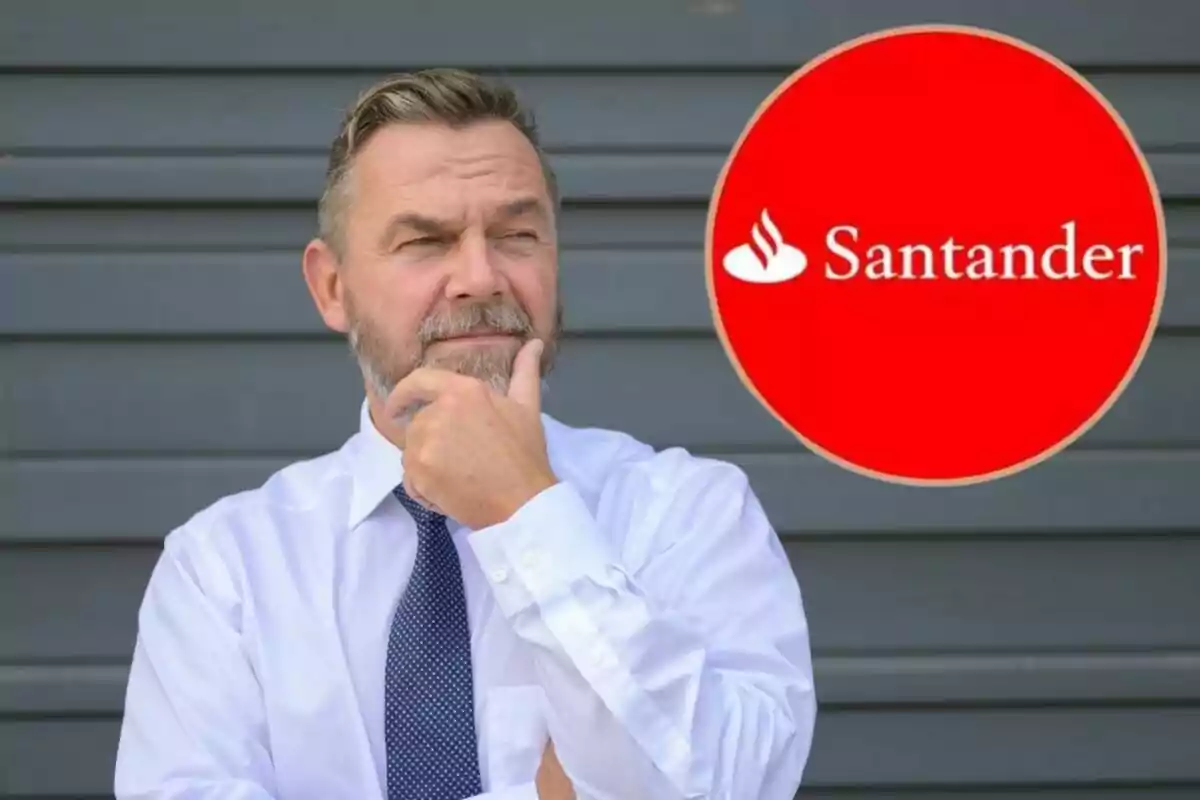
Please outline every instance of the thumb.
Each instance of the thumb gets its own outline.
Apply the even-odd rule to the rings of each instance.
[[[541,356],[545,345],[540,339],[533,339],[522,346],[515,358],[507,397],[536,413],[541,413]]]

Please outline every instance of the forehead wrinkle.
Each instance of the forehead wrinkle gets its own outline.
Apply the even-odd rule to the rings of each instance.
[[[449,228],[465,228],[471,219],[480,216],[490,221],[508,204],[525,196],[541,196],[547,191],[541,163],[533,153],[514,153],[504,148],[488,146],[468,147],[466,152],[441,152],[439,157],[406,161],[402,166],[384,156],[385,151],[371,145],[387,144],[383,139],[377,142],[368,142],[351,164],[345,176],[346,206],[365,196],[384,199],[389,208],[382,224],[388,225],[398,213],[413,212],[438,220]],[[470,196],[481,190],[500,196],[482,198]],[[541,215],[549,218],[549,208],[544,208]],[[426,189],[432,183],[436,188]]]

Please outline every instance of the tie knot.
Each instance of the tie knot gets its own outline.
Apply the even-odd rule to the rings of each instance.
[[[421,528],[431,525],[445,524],[446,516],[433,511],[423,506],[409,495],[402,484],[394,489],[393,493]]]

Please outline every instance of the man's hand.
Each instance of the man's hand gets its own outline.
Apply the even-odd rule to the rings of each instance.
[[[415,415],[404,431],[404,486],[410,496],[476,530],[505,521],[531,498],[559,481],[550,467],[540,415],[540,359],[544,343],[533,339],[522,347],[515,359],[507,396],[501,396],[477,379],[444,370],[419,367],[399,383],[384,406],[390,420],[414,402],[429,403]]]
[[[552,742],[548,742],[536,776],[535,783],[539,800],[573,800],[576,796],[572,785],[556,756]]]

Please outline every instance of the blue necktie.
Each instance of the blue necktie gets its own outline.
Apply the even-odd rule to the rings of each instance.
[[[411,578],[393,618],[388,647],[385,678],[385,728],[388,769],[388,800],[462,800],[481,793],[474,714],[470,636],[460,562],[443,515],[424,509],[400,487],[393,492],[416,522],[418,534],[417,554]]]

